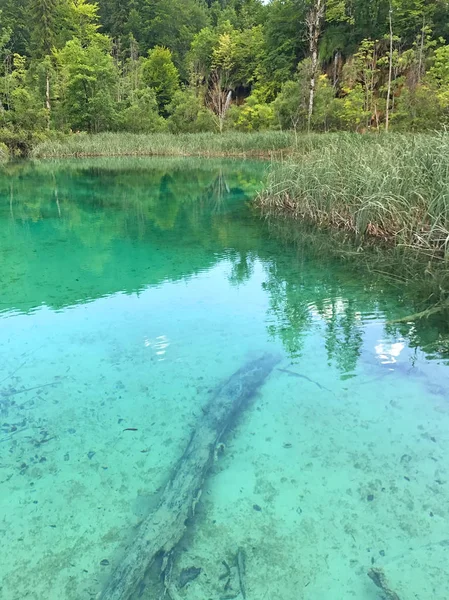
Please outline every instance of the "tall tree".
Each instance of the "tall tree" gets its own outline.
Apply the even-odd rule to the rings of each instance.
[[[306,19],[308,30],[310,54],[311,56],[310,81],[308,116],[308,129],[310,130],[311,121],[313,113],[315,93],[316,89],[316,81],[318,69],[318,48],[322,27],[323,20],[326,12],[326,0],[312,0]]]
[[[264,59],[265,67],[273,93],[277,93],[284,82],[290,79],[295,73],[298,63],[308,55],[310,44],[307,43],[306,19],[307,7],[305,0],[272,0],[264,27],[266,50]]]
[[[172,60],[172,54],[170,50],[166,48],[158,46],[148,52],[148,58],[143,61],[142,68],[142,81],[149,87],[154,90],[159,108],[162,114],[166,115],[166,106],[170,103],[179,87],[179,74]]]
[[[30,0],[29,12],[32,25],[31,34],[31,52],[34,57],[38,58],[42,58],[50,53],[55,43],[56,37],[56,28],[58,16],[58,8],[59,0]]]
[[[61,103],[59,114],[60,126],[67,128],[96,132],[113,128],[115,118],[114,93],[118,75],[110,51],[110,42],[107,37],[97,34],[86,47],[78,38],[73,38],[59,51],[55,54],[60,76],[59,84]]]
[[[1,18],[1,29],[10,29],[11,35],[9,47],[10,46],[12,52],[24,55],[29,49],[30,27],[30,20],[28,12],[30,0],[0,0]]]
[[[393,35],[393,8],[392,4],[390,0],[389,23],[389,51],[388,64],[389,66],[388,71],[387,94],[386,105],[385,128],[386,132],[388,132],[389,128],[390,106],[391,90],[392,83],[393,65],[393,44],[394,40]]]
[[[56,34],[58,19],[58,10],[59,0],[30,0],[30,4],[29,9],[31,21],[33,23],[30,43],[32,56],[37,59],[43,61],[44,58],[49,56],[56,41]],[[45,104],[48,114],[47,123],[47,127],[50,128],[51,110],[51,98],[50,81],[51,63],[49,58],[42,63],[45,65]]]
[[[185,68],[185,58],[196,33],[209,24],[209,17],[206,4],[201,0],[154,0],[147,4],[142,15],[144,20],[142,27],[144,50],[159,46],[163,46],[171,50],[174,62],[184,79],[188,77]]]

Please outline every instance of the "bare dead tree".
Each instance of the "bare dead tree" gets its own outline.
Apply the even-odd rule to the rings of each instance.
[[[206,100],[209,107],[213,112],[217,120],[220,133],[222,133],[227,112],[230,106],[232,98],[232,90],[228,89],[219,70],[216,70],[211,76],[211,83],[208,91]]]
[[[318,46],[321,33],[322,25],[326,10],[326,0],[312,0],[312,3],[306,19],[307,29],[308,27],[309,46],[311,57],[311,66],[310,85],[309,96],[308,119],[308,128],[310,132],[311,121],[313,113],[316,88],[316,81],[318,69]]]

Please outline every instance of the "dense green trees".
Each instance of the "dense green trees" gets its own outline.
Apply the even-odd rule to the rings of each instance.
[[[172,100],[174,95],[179,87],[179,74],[172,60],[172,54],[170,50],[163,47],[157,46],[148,52],[148,58],[142,62],[142,82],[154,91],[160,112],[166,116],[166,107]]]
[[[0,139],[15,149],[32,142],[33,137],[72,131],[122,130],[135,132],[221,130],[232,127],[244,131],[274,128],[312,129],[322,131],[344,129],[360,131],[384,129],[387,120],[391,129],[410,130],[432,129],[446,125],[449,117],[449,0],[273,0],[267,3],[257,0],[99,0],[0,0]]]

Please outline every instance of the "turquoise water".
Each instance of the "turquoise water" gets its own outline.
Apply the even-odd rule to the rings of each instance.
[[[448,600],[449,508],[449,370],[435,348],[443,327],[431,321],[395,324],[390,322],[415,311],[398,289],[372,280],[305,247],[282,242],[248,207],[265,176],[265,163],[153,159],[100,159],[7,165],[0,177],[0,328],[0,491],[0,528],[1,532],[0,591],[1,600],[72,600],[97,598],[143,519],[151,513],[214,392],[241,367],[267,353],[280,359],[238,420],[209,476],[190,526],[175,555],[172,579],[178,597],[195,600],[242,597],[236,559],[239,549],[246,557],[244,584],[248,600],[381,600],[382,592],[367,575],[370,568],[382,568],[390,588],[402,599]],[[183,588],[180,571],[193,566],[202,572]],[[159,598],[147,581],[135,597]]]

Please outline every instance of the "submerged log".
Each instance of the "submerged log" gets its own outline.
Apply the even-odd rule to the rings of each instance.
[[[230,377],[218,390],[204,409],[202,418],[193,432],[185,451],[175,468],[165,488],[158,506],[142,523],[136,536],[126,550],[123,558],[100,595],[100,600],[129,600],[144,578],[147,571],[157,557],[168,558],[183,536],[187,526],[194,516],[207,474],[214,462],[217,450],[223,437],[233,426],[236,420],[277,363],[278,359],[271,355],[264,355],[259,359],[249,362]],[[167,565],[167,560],[163,560],[163,565]]]
[[[385,595],[385,600],[400,600],[400,599],[397,593],[391,589],[385,575],[384,571],[380,568],[372,568],[368,571],[368,575],[375,585],[383,591]]]

